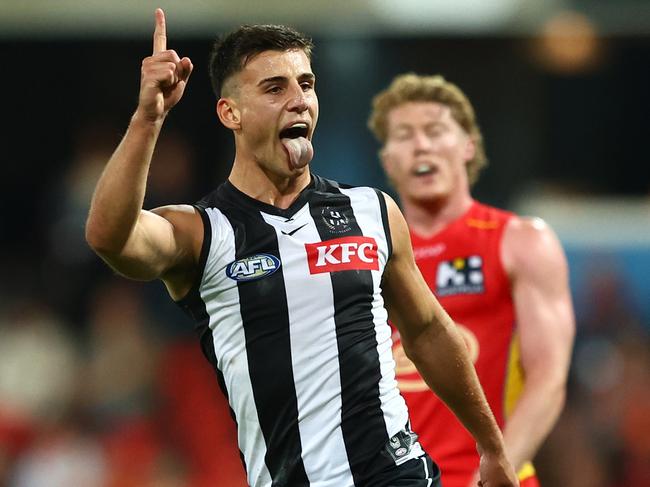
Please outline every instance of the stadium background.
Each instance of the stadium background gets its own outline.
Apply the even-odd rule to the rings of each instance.
[[[650,2],[639,0],[499,0],[298,2],[152,1],[132,2],[1,0],[0,5],[0,91],[2,102],[0,209],[0,486],[197,486],[221,467],[212,465],[204,435],[222,431],[203,414],[198,428],[193,420],[217,389],[195,346],[189,321],[167,298],[160,283],[129,283],[112,275],[87,248],[83,239],[83,224],[94,182],[124,130],[137,101],[140,60],[150,52],[153,8],[163,6],[168,18],[168,46],[193,59],[195,69],[185,96],[168,119],[152,167],[147,207],[173,202],[193,202],[225,178],[234,152],[231,137],[217,122],[206,67],[211,38],[243,22],[289,23],[313,35],[317,45],[313,62],[321,108],[313,168],[318,174],[354,184],[370,184],[391,192],[376,160],[377,145],[365,126],[372,96],[400,72],[439,73],[463,87],[476,107],[491,163],[474,191],[485,202],[546,218],[557,231],[569,255],[578,329],[567,407],[537,461],[544,486],[615,487],[650,485],[650,158],[647,147],[650,117]]]

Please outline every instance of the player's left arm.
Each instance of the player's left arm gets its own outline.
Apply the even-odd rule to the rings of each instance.
[[[514,470],[508,461],[501,433],[480,385],[465,345],[456,327],[430,290],[414,261],[408,228],[404,219],[395,202],[386,195],[387,206],[393,249],[393,253],[386,267],[382,283],[383,295],[391,320],[399,330],[405,353],[414,364],[427,384],[450,408],[476,440],[480,456],[480,477],[486,487],[518,487]]]
[[[519,339],[521,364],[525,375],[524,389],[515,408],[507,420],[503,433],[508,456],[517,470],[527,462],[532,459],[556,422],[564,405],[566,384],[575,330],[574,317],[568,277],[568,264],[560,242],[550,227],[540,219],[513,217],[506,228],[502,242],[501,255],[504,266],[510,277]]]

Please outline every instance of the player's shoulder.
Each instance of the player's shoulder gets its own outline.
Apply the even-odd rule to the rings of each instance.
[[[185,204],[177,204],[173,205],[167,205],[158,207],[151,210],[151,212],[161,216],[172,223],[175,227],[190,228],[196,224],[198,216],[196,209],[193,205]]]
[[[332,191],[336,192],[342,190],[368,190],[377,191],[377,189],[366,185],[357,185],[323,177],[312,172],[312,182],[313,188],[319,191]]]
[[[365,199],[372,201],[380,200],[381,204],[385,204],[387,200],[385,193],[375,187],[364,185],[358,185],[350,184],[322,177],[316,174],[312,173],[312,179],[313,189],[320,194],[344,194],[348,196],[354,196],[357,201]]]
[[[543,242],[547,239],[552,238],[556,238],[553,230],[549,224],[541,218],[534,216],[524,216],[513,213],[508,220],[505,233],[503,238],[522,244],[530,245]]]
[[[448,228],[463,232],[467,231],[474,232],[484,232],[493,233],[500,238],[510,219],[516,216],[512,212],[505,210],[472,199],[472,201],[468,211],[462,217],[457,220],[458,225],[450,225]]]
[[[214,189],[199,199],[199,200],[192,205],[202,210],[210,208],[218,208],[223,205],[238,199],[240,191],[235,188],[227,179]]]
[[[517,215],[511,211],[484,203],[477,200],[473,200],[472,205],[468,214],[471,217],[503,222],[506,222]]]
[[[475,200],[474,200],[471,208],[467,215],[468,220],[475,220],[486,223],[492,222],[501,224],[504,228],[504,238],[517,242],[522,241],[526,243],[532,243],[540,239],[551,237],[555,235],[551,227],[541,218],[534,216],[523,216],[512,211],[500,208]]]
[[[515,268],[523,266],[532,267],[542,267],[565,260],[560,241],[550,225],[540,217],[513,215],[508,222],[504,234],[502,244],[502,255],[504,263],[507,267]]]

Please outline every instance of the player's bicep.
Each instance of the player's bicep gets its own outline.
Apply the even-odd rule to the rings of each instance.
[[[519,334],[522,364],[528,375],[539,371],[549,377],[555,376],[556,380],[563,380],[569,362],[574,333],[574,324],[573,311],[568,279],[568,267],[565,255],[557,238],[550,228],[540,220],[532,220],[520,219],[509,226],[504,237],[504,262],[509,269],[512,281],[512,292]]]
[[[137,223],[122,250],[117,254],[110,255],[103,254],[102,257],[115,271],[132,279],[149,280],[160,278],[189,262],[193,253],[192,225],[201,217],[196,216],[194,207],[184,205],[162,207],[150,211],[146,210],[141,210]]]

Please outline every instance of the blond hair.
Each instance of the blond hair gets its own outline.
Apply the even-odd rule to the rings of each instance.
[[[375,96],[372,103],[372,109],[368,122],[368,126],[380,143],[385,144],[388,134],[388,116],[391,110],[407,102],[436,102],[448,106],[454,119],[465,131],[469,135],[475,146],[475,155],[467,164],[467,171],[470,184],[474,183],[478,178],[479,173],[488,163],[485,153],[481,131],[476,120],[474,109],[465,94],[454,84],[447,81],[441,75],[425,76],[409,73],[396,77],[388,88]]]

